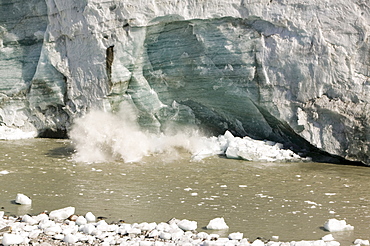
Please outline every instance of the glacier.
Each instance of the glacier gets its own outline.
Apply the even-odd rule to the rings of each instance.
[[[186,126],[197,126],[210,136],[223,134],[227,131],[236,136],[283,143],[284,147],[317,161],[340,162],[346,160],[370,164],[370,8],[366,0],[310,1],[286,0],[187,0],[179,1],[157,0],[85,0],[81,1],[63,0],[30,0],[26,2],[11,0],[0,0],[0,132],[13,133],[17,129],[24,132],[24,136],[67,137],[75,120],[86,115],[91,110],[110,112],[122,111],[122,105],[131,104],[137,109],[139,125],[154,133],[175,131]]]

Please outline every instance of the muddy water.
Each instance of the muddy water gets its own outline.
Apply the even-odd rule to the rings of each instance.
[[[162,222],[172,218],[196,220],[200,231],[214,217],[224,217],[230,228],[227,232],[216,232],[224,236],[231,232],[243,232],[245,237],[249,238],[279,236],[282,241],[301,240],[316,240],[329,233],[321,229],[326,220],[330,218],[344,219],[356,228],[352,232],[333,233],[334,237],[345,245],[350,245],[355,238],[370,239],[370,180],[370,168],[313,163],[257,163],[213,157],[201,162],[190,162],[188,154],[182,153],[170,160],[163,156],[149,157],[139,163],[108,163],[92,164],[76,163],[71,160],[71,146],[68,140],[34,139],[18,141],[0,141],[0,171],[7,170],[10,174],[0,174],[0,207],[8,214],[21,215],[25,213],[35,214],[45,210],[51,210],[74,205],[78,214],[83,214],[91,210],[95,215],[107,217],[107,221],[116,221],[122,219],[129,223],[140,222]],[[31,206],[17,205],[13,202],[17,193],[23,193],[31,197],[34,202]]]

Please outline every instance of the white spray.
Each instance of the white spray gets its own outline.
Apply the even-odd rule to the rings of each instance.
[[[137,123],[137,115],[134,109],[129,105],[125,105],[124,110],[116,114],[98,111],[92,111],[82,118],[76,120],[70,135],[76,149],[74,160],[78,162],[105,162],[117,160],[122,160],[125,162],[138,162],[145,156],[153,155],[163,153],[167,160],[172,160],[177,158],[178,154],[178,149],[184,149],[192,154],[192,159],[198,161],[210,156],[222,154],[229,158],[256,161],[298,161],[302,159],[290,150],[283,149],[283,145],[275,142],[254,140],[248,137],[241,138],[235,137],[228,131],[223,135],[207,138],[203,136],[196,130],[182,130],[174,134],[153,134],[141,129]]]
[[[126,162],[135,162],[139,161],[145,156],[162,153],[169,157],[177,155],[177,149],[181,148],[186,150],[193,154],[202,149],[209,147],[209,139],[205,138],[196,130],[189,130],[170,135],[150,133],[140,128],[137,122],[136,112],[129,105],[125,105],[125,110],[115,114],[99,111],[91,111],[85,116],[76,120],[70,134],[73,143],[75,144],[76,152],[74,156],[74,160],[80,162],[103,162],[117,160],[122,160]]]

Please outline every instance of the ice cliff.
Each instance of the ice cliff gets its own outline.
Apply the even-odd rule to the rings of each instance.
[[[310,1],[292,0],[114,0],[32,0],[26,1],[0,0],[0,119],[2,127],[19,128],[27,132],[37,131],[39,136],[65,136],[74,120],[93,108],[108,111],[118,111],[122,103],[132,103],[139,110],[139,123],[154,132],[163,131],[171,126],[198,125],[212,135],[221,134],[228,130],[235,135],[282,142],[288,147],[303,153],[317,153],[317,159],[338,160],[335,156],[370,164],[370,7],[367,0],[314,0]],[[321,150],[333,155],[325,158]]]

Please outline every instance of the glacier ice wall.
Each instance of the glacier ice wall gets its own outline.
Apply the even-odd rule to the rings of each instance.
[[[243,0],[209,1],[189,0],[180,1],[150,0],[85,0],[81,1],[63,0],[31,0],[26,3],[10,0],[1,0],[0,6],[0,120],[2,125],[20,128],[26,131],[38,130],[40,136],[65,136],[74,119],[83,115],[91,108],[117,112],[123,103],[132,103],[139,110],[139,123],[154,132],[166,131],[186,125],[198,125],[210,134],[220,134],[228,130],[237,136],[244,136],[281,142],[299,152],[323,151],[351,160],[370,164],[370,38],[370,8],[366,0],[311,1],[285,0]]]

